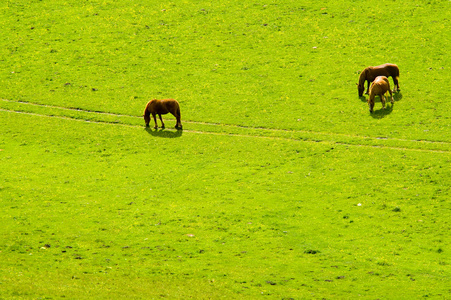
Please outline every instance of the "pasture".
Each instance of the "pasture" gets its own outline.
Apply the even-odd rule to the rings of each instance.
[[[451,106],[449,98],[450,34],[446,27],[451,18],[450,1],[355,1],[349,0],[320,2],[287,0],[262,2],[224,1],[173,1],[166,3],[122,0],[32,1],[19,0],[0,3],[0,240],[0,299],[219,299],[445,299],[450,292],[449,232],[451,184]],[[364,98],[359,98],[356,85],[360,71],[367,66],[391,62],[400,67],[400,92],[394,94],[395,102],[383,110],[377,101],[372,115]],[[152,98],[174,98],[180,102],[183,130],[174,131],[175,117],[164,115],[167,130],[146,129],[142,115],[146,103]]]

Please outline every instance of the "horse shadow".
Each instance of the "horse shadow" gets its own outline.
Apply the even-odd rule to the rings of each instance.
[[[399,92],[394,92],[393,95],[394,103],[392,104],[389,97],[386,97],[386,108],[384,109],[374,110],[371,114],[371,116],[375,119],[381,119],[390,114],[393,112],[394,104],[395,103],[401,100],[402,100],[403,96],[401,92],[397,91]],[[363,96],[360,96],[359,99],[363,102],[367,103],[367,97]],[[380,97],[376,96],[375,103],[381,103],[380,101]]]
[[[401,92],[395,92],[394,94],[393,92],[393,97],[396,103],[397,102],[399,101],[402,100],[403,96]]]
[[[151,135],[155,137],[168,138],[177,138],[182,136],[183,132],[183,130],[176,130],[176,131],[161,129],[153,129],[147,126],[145,130]]]
[[[372,114],[371,112],[371,116],[375,119],[381,119],[390,114],[393,112],[394,103],[392,104],[389,100],[388,102],[387,100],[385,109],[382,108],[378,110],[374,110]]]

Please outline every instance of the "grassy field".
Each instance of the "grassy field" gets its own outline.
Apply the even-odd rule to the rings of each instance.
[[[451,105],[449,100],[450,34],[446,26],[451,19],[450,1],[337,1],[301,1],[283,0],[275,2],[211,1],[152,3],[141,1],[98,1],[25,0],[0,2],[0,223],[0,299],[187,299],[418,299],[422,298],[447,299],[450,279]],[[378,101],[371,115],[365,99],[359,99],[355,83],[362,68],[389,62],[400,66],[400,91],[385,111]],[[176,98],[181,104],[183,131],[145,129],[141,111],[151,98]],[[167,128],[175,126],[175,118],[166,115]]]

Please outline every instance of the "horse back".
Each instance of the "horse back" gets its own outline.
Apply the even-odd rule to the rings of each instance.
[[[370,90],[370,95],[376,95],[385,94],[390,88],[389,82],[387,77],[385,76],[377,76],[371,85]]]
[[[373,67],[369,67],[369,73],[370,81],[375,79],[376,77],[381,76],[390,77],[394,78],[399,77],[399,69],[397,65],[388,63],[382,65]]]
[[[173,113],[173,114],[179,110],[179,104],[176,100],[172,99],[164,99],[160,100],[154,99],[148,102],[146,109],[149,113],[162,114]]]
[[[161,100],[165,107],[171,112],[177,110],[179,108],[179,104],[177,100],[171,99],[163,99],[165,100]]]

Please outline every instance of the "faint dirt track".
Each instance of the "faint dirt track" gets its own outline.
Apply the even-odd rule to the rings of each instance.
[[[194,125],[189,129],[184,129],[182,133],[205,134],[255,138],[278,139],[297,141],[322,143],[361,147],[383,148],[397,150],[404,150],[425,152],[446,153],[451,153],[451,142],[423,140],[413,140],[394,138],[362,136],[339,133],[270,128],[244,126],[232,124],[225,124],[186,120],[182,119],[182,124],[189,124]],[[133,115],[120,114],[98,111],[93,111],[76,108],[65,107],[26,102],[16,101],[4,99],[0,99],[0,111],[13,113],[17,113],[43,117],[82,121],[86,122],[143,128],[144,122],[141,116]],[[169,132],[174,130],[171,129],[164,129]]]

